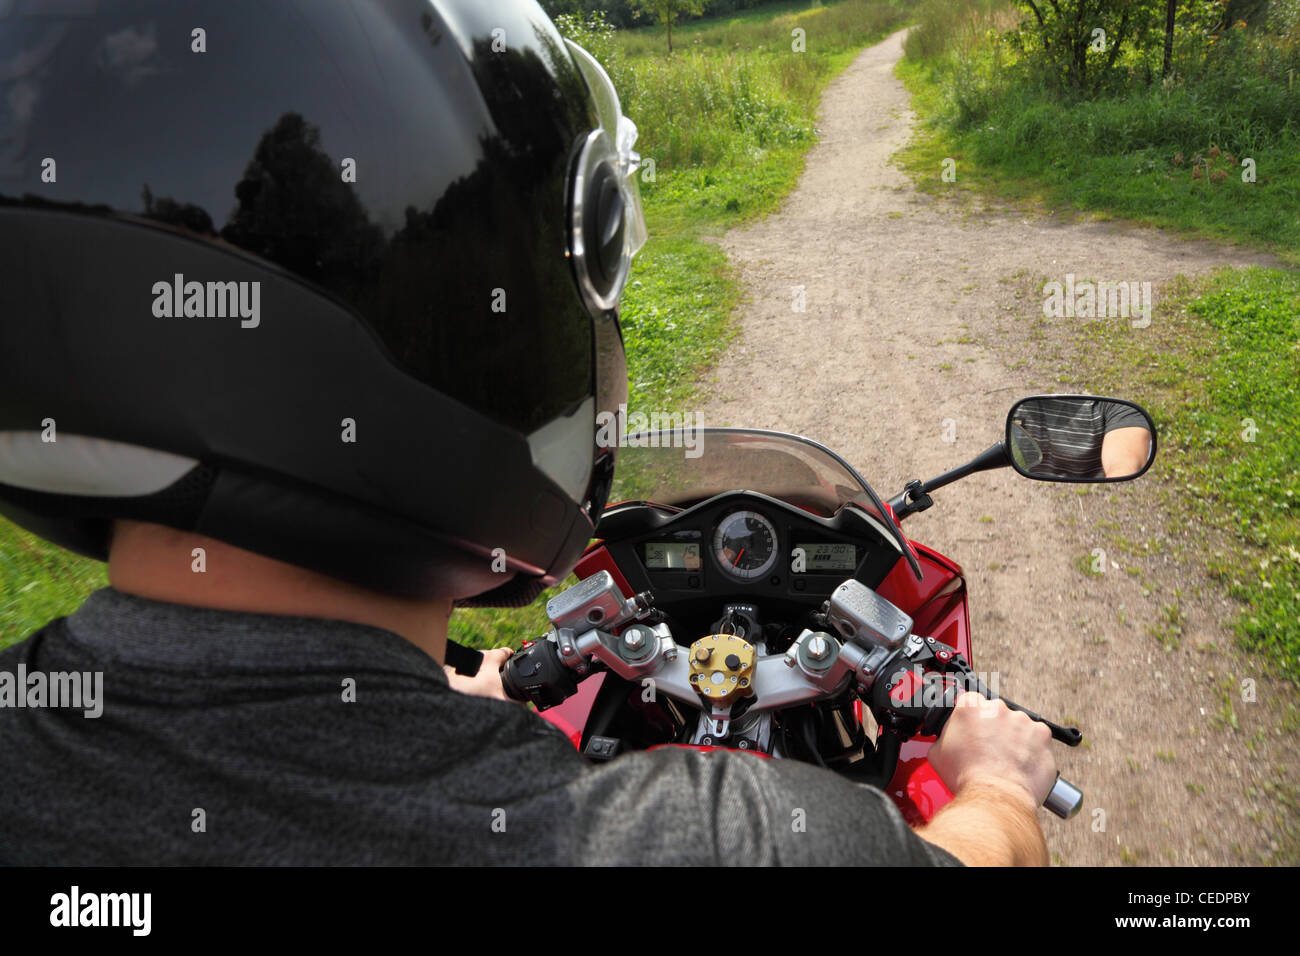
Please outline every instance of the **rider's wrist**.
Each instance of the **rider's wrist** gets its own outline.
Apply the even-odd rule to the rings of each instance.
[[[1035,815],[1038,808],[1038,803],[1027,786],[1002,777],[981,774],[963,779],[956,794],[975,796],[982,794],[1015,804],[1030,814]]]

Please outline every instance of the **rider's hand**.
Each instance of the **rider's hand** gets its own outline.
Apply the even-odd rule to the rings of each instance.
[[[1010,790],[1032,801],[1032,810],[1040,807],[1051,790],[1057,775],[1051,748],[1051,731],[1046,725],[1008,708],[1001,700],[989,700],[976,693],[963,691],[938,740],[928,752],[928,760],[954,795],[974,784],[986,784]]]
[[[499,669],[514,652],[509,646],[483,651],[483,661],[476,675],[469,677],[457,674],[451,666],[444,666],[448,681],[452,689],[464,694],[509,700],[503,688]]]

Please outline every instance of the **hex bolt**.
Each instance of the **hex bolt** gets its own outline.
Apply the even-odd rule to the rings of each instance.
[[[812,660],[820,661],[826,658],[829,648],[826,639],[819,634],[811,637],[806,646],[807,653]]]
[[[622,642],[625,648],[630,651],[636,651],[641,649],[645,644],[645,637],[640,627],[634,627],[628,629],[624,634],[622,638]]]

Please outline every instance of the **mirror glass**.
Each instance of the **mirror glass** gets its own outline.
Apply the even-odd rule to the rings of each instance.
[[[1007,421],[1006,447],[1014,470],[1027,477],[1052,481],[1107,482],[1130,480],[1145,472],[1156,455],[1155,423],[1144,409],[1128,401],[1090,396],[1061,396],[1049,395],[1023,399],[1012,408]]]

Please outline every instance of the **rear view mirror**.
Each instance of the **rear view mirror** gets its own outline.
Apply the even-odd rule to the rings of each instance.
[[[1045,395],[1023,399],[1013,406],[1007,417],[1005,447],[1013,468],[1021,475],[1040,480],[1071,482],[1114,482],[1135,479],[1149,468],[1156,451],[1156,428],[1150,415],[1139,406],[1126,400],[1091,396]]]

